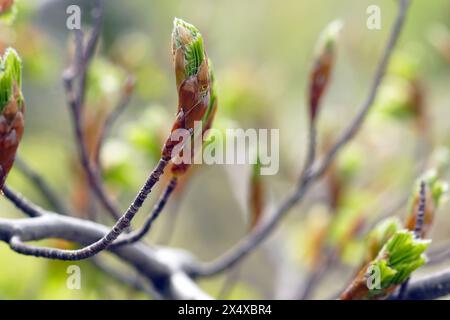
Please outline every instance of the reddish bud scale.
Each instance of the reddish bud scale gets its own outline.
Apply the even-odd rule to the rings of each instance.
[[[201,150],[194,150],[194,146],[202,146],[202,141],[194,143],[194,141],[200,139],[204,139],[206,131],[210,129],[217,109],[217,101],[216,99],[213,108],[207,118],[203,120],[202,133],[201,135],[193,135],[193,139],[191,141],[191,150],[194,151],[191,157],[192,160],[194,152],[201,152]],[[171,169],[171,172],[176,175],[181,175],[186,173],[190,166],[190,164],[184,163],[179,164],[174,164]],[[205,110],[203,110],[203,114],[202,119],[205,114]],[[208,102],[209,100],[209,94],[208,92]],[[194,121],[200,121],[199,119]],[[192,129],[194,127],[189,127]]]
[[[5,107],[0,116],[0,188],[3,188],[4,183],[9,172],[14,162],[16,152],[24,131],[24,106],[18,106],[18,98],[16,99],[12,99]]]
[[[410,104],[412,107],[415,118],[416,125],[419,132],[425,135],[429,129],[429,125],[427,117],[425,101],[425,91],[420,81],[416,79],[416,80],[412,81],[411,84],[412,90],[411,88]]]
[[[264,208],[264,190],[263,183],[259,175],[255,175],[251,177],[250,186],[250,209],[251,217],[250,226],[250,230],[254,228],[259,222],[262,216]]]
[[[0,14],[1,14],[10,10],[14,3],[14,0],[0,0]]]
[[[310,108],[310,116],[311,122],[315,120],[318,112],[320,100],[324,91],[328,85],[331,73],[331,69],[333,64],[334,58],[333,54],[329,51],[325,51],[318,57],[314,64],[313,68],[311,72],[310,81],[310,90],[309,94],[310,98],[309,104]]]
[[[192,76],[181,83],[178,93],[179,100],[177,116],[171,131],[173,133],[176,129],[194,130],[194,121],[201,121],[208,107],[210,98],[209,91],[200,94],[200,84],[196,76]],[[171,159],[172,157],[171,153],[175,146],[181,142],[172,140],[170,136],[164,146],[162,154],[165,159]]]
[[[202,141],[197,141],[202,138],[204,133],[211,125],[214,113],[212,109],[216,107],[215,98],[212,91],[212,84],[213,80],[206,52],[204,49],[202,37],[198,30],[192,25],[176,18],[174,21],[174,28],[172,34],[172,51],[178,94],[178,111],[176,119],[173,125],[171,133],[173,133],[178,129],[188,130],[191,136],[190,143],[190,159],[192,160],[196,152],[195,148],[202,145]],[[162,158],[166,160],[171,160],[174,147],[187,142],[181,141],[172,141],[172,134],[170,135],[165,144],[162,153]],[[173,164],[171,171],[174,175],[179,175],[185,173],[191,164],[183,163],[180,164]],[[195,132],[195,123],[202,120],[202,132]],[[183,156],[183,152],[188,148],[182,148],[180,156]]]

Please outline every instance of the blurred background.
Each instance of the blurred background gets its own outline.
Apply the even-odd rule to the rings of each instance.
[[[170,44],[173,17],[179,17],[197,26],[203,36],[207,52],[213,62],[217,81],[219,106],[214,128],[280,128],[280,170],[277,175],[260,177],[258,183],[263,193],[262,216],[269,215],[294,186],[304,160],[307,135],[307,83],[317,39],[329,22],[340,18],[344,23],[337,45],[337,58],[331,84],[322,103],[319,125],[319,156],[325,152],[349,122],[366,96],[396,13],[396,2],[392,0],[293,1],[255,0],[128,1],[108,0],[105,4],[104,24],[98,51],[89,72],[85,122],[88,142],[93,141],[105,117],[119,103],[127,77],[134,76],[136,83],[130,102],[116,123],[100,155],[107,189],[125,210],[158,158],[160,150],[175,115],[177,100]],[[339,156],[336,163],[308,194],[302,204],[295,207],[276,232],[246,260],[231,272],[200,281],[200,285],[214,297],[251,299],[294,298],[300,296],[318,268],[325,266],[326,270],[307,295],[313,298],[331,298],[346,286],[364,257],[365,235],[381,216],[394,215],[404,218],[408,212],[408,199],[416,179],[424,170],[447,161],[450,138],[450,2],[446,0],[412,1],[405,26],[374,107],[360,133]],[[89,193],[85,178],[78,164],[68,109],[60,75],[67,66],[73,49],[73,34],[66,27],[66,6],[77,3],[82,9],[83,27],[88,31],[91,25],[91,1],[51,1],[19,0],[15,20],[0,22],[0,51],[9,46],[16,48],[24,62],[23,90],[26,101],[26,131],[17,155],[32,169],[40,173],[67,203],[73,215],[112,224],[111,220]],[[249,166],[194,166],[184,179],[146,239],[149,244],[167,245],[187,249],[204,262],[214,259],[248,233],[255,218],[250,195],[254,187]],[[69,290],[66,285],[68,263],[26,257],[12,252],[5,243],[0,243],[0,299],[147,299],[146,294],[116,280],[97,266],[105,264],[134,279],[135,273],[108,254],[102,254],[98,261],[76,262],[82,273],[82,290]],[[20,171],[14,168],[7,183],[46,209],[50,204]],[[443,203],[439,208],[432,231],[433,247],[450,240],[449,204]],[[381,8],[381,30],[368,30],[366,8],[374,3]],[[0,199],[0,217],[20,218],[24,217],[5,199]],[[134,223],[138,228],[157,198],[161,185],[147,202]],[[73,244],[50,239],[44,244],[71,249]],[[417,273],[424,274],[443,266],[423,266]],[[449,180],[443,169],[442,180]]]

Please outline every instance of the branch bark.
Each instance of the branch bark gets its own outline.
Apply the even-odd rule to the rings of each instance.
[[[165,299],[209,299],[210,297],[199,288],[183,271],[192,263],[193,258],[184,251],[175,249],[161,248],[152,248],[140,242],[117,248],[109,248],[111,252],[132,266],[149,280],[155,290]],[[34,218],[18,219],[0,219],[0,240],[9,243],[12,238],[19,234],[24,241],[29,241],[53,238],[59,238],[85,245],[89,244],[106,235],[109,229],[105,226],[94,222],[65,216],[45,211],[42,216]]]
[[[142,239],[149,231],[154,222],[159,216],[162,211],[175,188],[177,183],[177,178],[173,177],[170,181],[157,203],[155,205],[151,213],[142,227],[138,230],[129,233],[123,236],[112,244],[112,246],[120,246],[133,243],[138,241]]]
[[[410,282],[406,290],[401,297],[401,299],[420,300],[429,300],[439,298],[450,294],[450,269],[446,269],[444,270],[425,277]],[[398,299],[398,296],[394,295],[390,299]]]
[[[119,236],[125,230],[130,226],[131,221],[142,206],[144,202],[161,175],[169,160],[161,159],[155,168],[148,177],[146,181],[125,213],[119,219],[112,228],[103,236],[94,240],[92,243],[78,250],[65,250],[54,248],[42,247],[30,245],[25,243],[28,240],[26,235],[14,234],[9,240],[11,249],[22,254],[53,259],[72,261],[86,259],[95,255],[109,247]],[[31,213],[35,216],[40,214],[41,209],[37,206],[26,201],[17,196],[10,190],[6,188],[7,194],[10,194],[10,199],[16,200],[15,204],[22,210],[27,213]]]
[[[232,248],[227,252],[216,260],[209,263],[198,265],[193,274],[197,276],[210,276],[221,272],[231,267],[249,254],[258,246],[267,239],[270,234],[274,231],[282,219],[290,210],[293,207],[301,201],[311,185],[314,181],[321,177],[343,147],[354,137],[361,127],[376,97],[379,87],[384,75],[392,52],[398,39],[405,20],[406,13],[409,5],[409,0],[399,0],[399,6],[398,13],[385,49],[377,67],[373,82],[370,88],[369,93],[366,99],[362,104],[359,111],[356,116],[318,166],[312,166],[312,170],[305,170],[306,174],[302,174],[297,187],[294,191],[276,210],[267,221],[254,228],[254,231],[240,241]]]

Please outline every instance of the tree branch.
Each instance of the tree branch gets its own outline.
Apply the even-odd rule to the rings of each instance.
[[[405,18],[409,2],[408,0],[399,0],[399,10],[388,41],[377,67],[373,82],[370,88],[369,93],[366,99],[362,104],[359,112],[335,144],[325,156],[320,165],[312,169],[309,174],[302,175],[297,187],[294,191],[275,211],[270,217],[267,222],[264,222],[255,227],[252,233],[245,237],[232,248],[216,260],[206,264],[199,264],[194,272],[194,275],[201,276],[210,276],[223,271],[231,267],[254,250],[260,244],[275,230],[279,223],[289,210],[300,201],[308,190],[312,182],[319,179],[333,161],[339,152],[357,133],[365,119],[376,97],[379,85],[385,73],[388,62],[392,52],[399,37]]]
[[[56,193],[40,174],[34,170],[24,161],[20,157],[16,156],[15,163],[14,163],[16,167],[24,176],[30,180],[37,189],[48,202],[53,210],[60,213],[67,215],[70,211],[64,201],[62,201],[60,196]]]
[[[159,293],[152,289],[146,280],[140,273],[136,272],[133,274],[128,273],[113,267],[108,263],[104,261],[97,256],[91,259],[90,261],[93,265],[112,278],[138,291],[140,291],[155,299],[161,299]]]
[[[416,280],[410,282],[408,287],[401,298],[404,299],[410,299],[414,300],[425,299],[427,300],[434,299],[445,296],[450,294],[450,269],[445,269],[445,270],[438,272],[420,279]],[[398,296],[392,295],[389,299],[398,299]]]
[[[96,157],[95,161],[98,167],[101,168],[100,161],[100,157],[101,149],[105,140],[109,136],[111,129],[113,125],[126,108],[131,100],[132,92],[134,87],[135,81],[134,77],[129,75],[125,81],[124,87],[122,91],[122,94],[117,105],[114,108],[108,115],[101,129],[96,147],[96,151],[94,153]]]
[[[74,132],[80,161],[88,179],[90,186],[97,197],[105,208],[116,221],[120,216],[120,210],[113,200],[109,197],[103,185],[99,170],[93,167],[89,158],[82,126],[87,72],[90,63],[93,57],[98,41],[102,23],[103,1],[97,0],[93,16],[95,23],[92,31],[85,47],[84,44],[83,34],[81,30],[77,30],[75,34],[76,56],[71,66],[63,72],[63,77],[64,87],[66,92],[68,105],[69,105],[74,126]],[[78,78],[78,91],[74,86],[74,81]]]
[[[3,185],[2,191],[6,198],[7,198],[20,210],[28,216],[34,218],[32,217],[37,217],[42,215],[42,209],[27,200],[21,195],[12,191],[7,185]]]
[[[173,177],[164,191],[162,195],[156,204],[148,218],[142,228],[138,230],[129,233],[116,240],[111,246],[120,246],[133,243],[138,241],[142,239],[146,235],[150,229],[153,223],[159,216],[159,215],[164,208],[170,196],[174,190],[176,186],[177,182],[177,178]]]
[[[211,298],[202,291],[197,286],[182,270],[192,263],[192,257],[184,251],[175,249],[161,248],[151,248],[140,242],[131,245],[108,249],[115,255],[132,266],[150,281],[155,290],[164,298],[169,299],[206,299]],[[54,238],[58,238],[76,242],[82,245],[87,245],[108,234],[108,228],[100,224],[90,221],[60,215],[49,212],[43,211],[41,216],[35,218],[21,219],[0,219],[0,240],[9,243],[13,237],[19,235],[23,241],[30,241]]]
[[[129,227],[132,219],[141,207],[153,187],[157,182],[168,162],[167,160],[161,159],[151,174],[150,174],[145,183],[125,213],[119,219],[108,233],[94,242],[78,250],[64,250],[60,249],[34,246],[23,243],[28,240],[19,234],[15,234],[10,240],[11,249],[22,254],[61,260],[70,260],[70,261],[86,259],[95,255],[104,250],[113,243],[123,231]],[[37,207],[25,201],[16,201],[15,204],[21,209],[26,212],[32,212],[33,209],[38,211]],[[18,197],[11,197],[15,200]],[[6,191],[10,191],[7,187]]]

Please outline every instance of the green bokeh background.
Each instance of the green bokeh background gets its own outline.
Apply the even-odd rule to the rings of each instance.
[[[366,95],[396,12],[396,1],[336,0],[250,0],[130,1],[108,0],[100,46],[90,79],[87,108],[111,108],[117,101],[117,90],[128,72],[134,74],[137,80],[136,91],[128,107],[117,123],[101,157],[107,165],[106,176],[108,186],[124,210],[154,164],[166,128],[170,126],[176,107],[175,83],[170,52],[170,37],[173,17],[179,17],[196,25],[202,33],[208,54],[214,63],[217,81],[219,107],[216,124],[220,127],[237,126],[244,128],[280,128],[280,170],[277,175],[264,177],[268,192],[267,200],[269,209],[280,202],[294,184],[303,160],[307,131],[305,90],[316,41],[322,29],[333,19],[342,19],[344,24],[338,44],[338,54],[332,83],[324,99],[319,124],[320,150],[345,127]],[[73,36],[65,26],[66,7],[75,1],[44,1],[20,0],[16,19],[12,25],[0,25],[0,44],[17,48],[24,61],[23,91],[27,104],[26,131],[18,153],[33,168],[40,172],[62,197],[69,200],[75,174],[71,164],[76,158],[68,110],[61,80],[61,73],[67,64]],[[169,226],[176,222],[170,245],[187,249],[203,260],[213,259],[232,245],[247,232],[247,204],[240,191],[247,189],[248,181],[245,168],[229,166],[197,167],[180,197],[179,206],[170,204],[146,240],[151,244],[163,242]],[[420,156],[416,154],[417,133],[410,119],[394,117],[381,106],[371,113],[365,128],[339,159],[345,175],[348,191],[343,210],[351,215],[375,216],[410,190]],[[432,44],[433,29],[450,27],[450,2],[446,0],[413,1],[394,58],[397,63],[390,70],[405,68],[407,73],[412,73],[424,84],[433,148],[449,145],[450,88],[449,65]],[[0,242],[0,299],[136,299],[148,297],[105,274],[88,261],[76,263],[82,269],[82,290],[69,290],[66,285],[68,263],[26,257],[11,252],[6,244]],[[324,200],[322,183],[318,183],[302,206],[297,206],[273,237],[242,265],[239,282],[228,298],[279,298],[290,282],[284,278],[304,276],[308,269],[303,262],[305,240]],[[356,244],[340,266],[327,276],[317,292],[317,297],[328,297],[343,286],[357,263],[358,249]],[[7,183],[43,207],[49,205],[19,171],[13,169]],[[438,243],[450,237],[449,205],[442,205],[431,238]],[[381,30],[368,30],[366,8],[373,3],[381,8]],[[214,296],[220,291],[225,276],[200,281],[202,287]],[[19,218],[23,216],[3,197],[0,202],[0,217]],[[136,275],[107,254],[102,254],[108,263],[130,277]],[[89,1],[76,1],[82,7],[84,27],[89,27]],[[391,98],[376,105],[393,103],[405,93],[395,86]],[[148,212],[157,197],[153,195],[142,213]],[[111,223],[98,206],[97,210],[105,223]],[[136,226],[142,221],[145,214],[137,216]],[[419,270],[426,274],[431,268]]]

